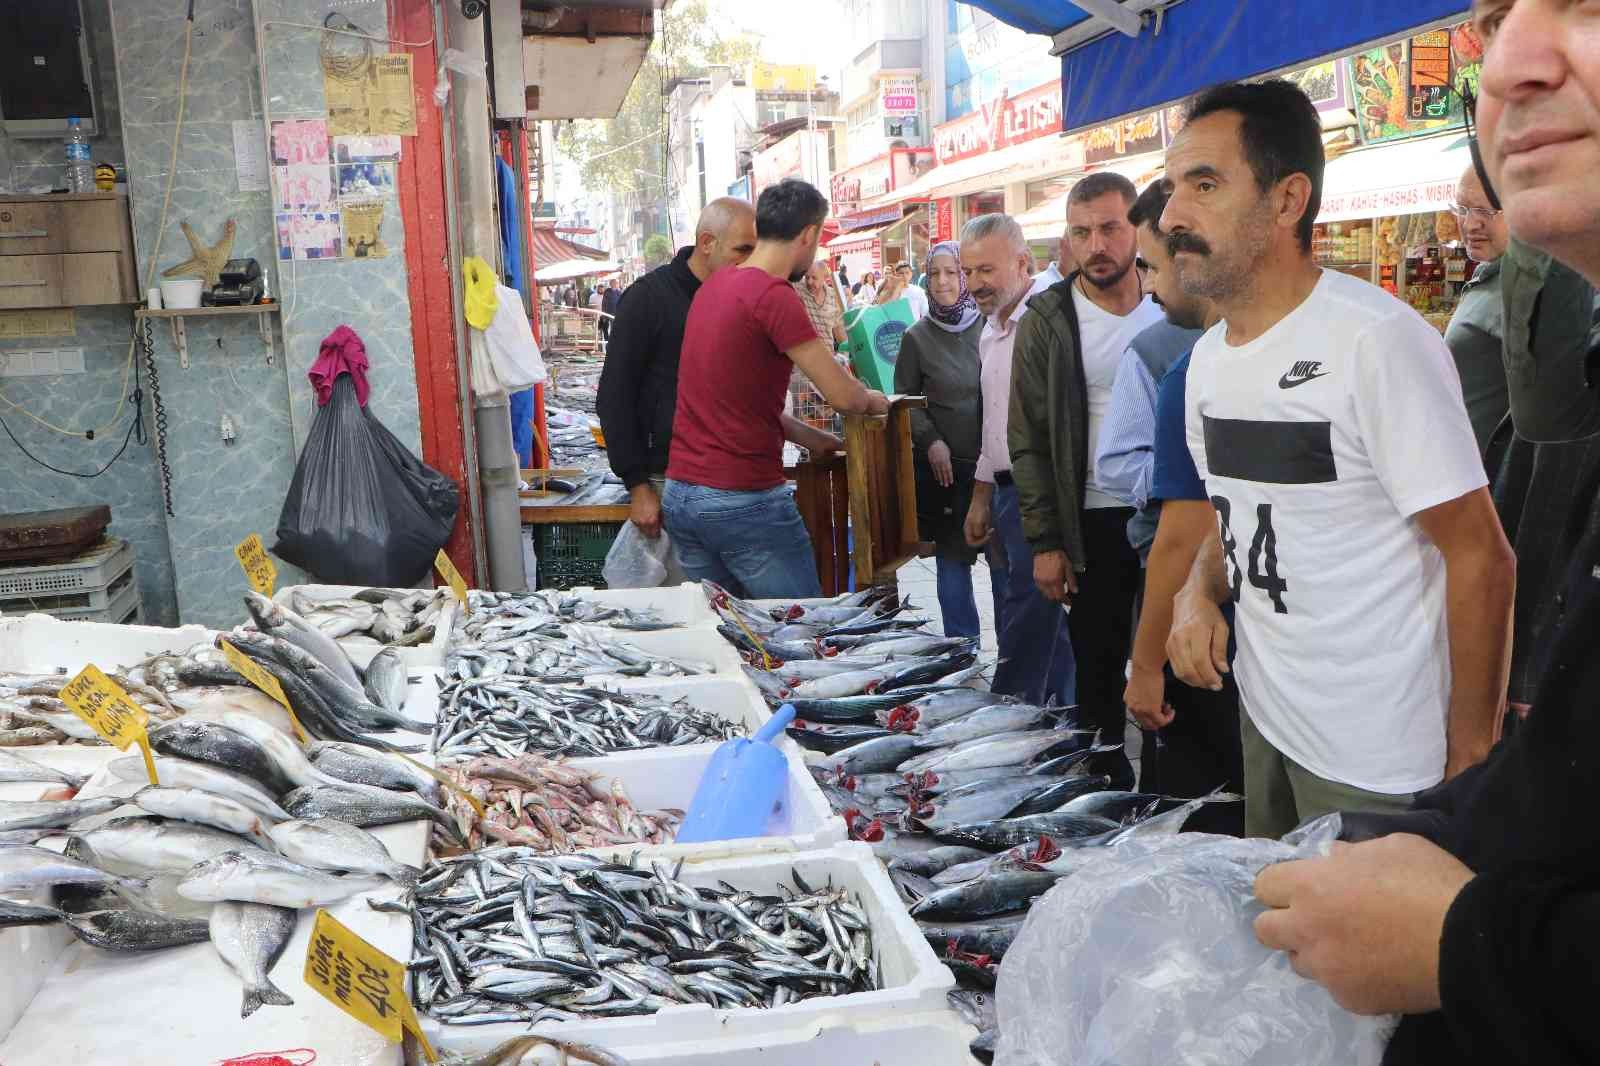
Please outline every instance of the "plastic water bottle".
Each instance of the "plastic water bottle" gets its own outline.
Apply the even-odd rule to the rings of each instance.
[[[82,128],[80,118],[74,117],[68,119],[68,134],[64,144],[67,170],[67,190],[72,193],[86,193],[95,191],[94,167],[88,138]]]

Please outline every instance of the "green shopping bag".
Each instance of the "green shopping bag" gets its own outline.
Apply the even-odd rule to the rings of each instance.
[[[904,333],[915,321],[909,302],[903,298],[884,304],[846,311],[845,318],[851,364],[857,377],[869,387],[888,394],[893,393],[895,367]]]

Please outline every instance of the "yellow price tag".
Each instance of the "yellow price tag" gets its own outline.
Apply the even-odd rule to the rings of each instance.
[[[294,730],[302,742],[309,741],[309,735],[299,721],[278,679],[226,640],[218,642],[229,665],[249,682],[284,707],[290,717]]]
[[[347,1014],[381,1034],[390,1043],[399,1043],[406,1028],[417,1037],[430,1063],[438,1060],[418,1021],[404,988],[405,966],[376,949],[331,916],[325,909],[317,910],[306,958],[304,981]]]
[[[136,743],[140,746],[151,783],[159,785],[147,734],[148,715],[145,710],[130,697],[127,692],[91,663],[86,666],[60,690],[60,700],[118,750],[126,750],[130,744]]]
[[[446,553],[441,549],[436,556],[435,567],[438,572],[447,582],[463,606],[468,603],[468,592],[465,582]]]
[[[268,556],[258,534],[252,534],[235,547],[235,554],[250,583],[257,593],[270,598],[274,593],[277,571],[275,565]]]

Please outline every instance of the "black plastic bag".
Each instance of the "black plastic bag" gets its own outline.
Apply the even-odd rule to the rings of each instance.
[[[460,504],[456,484],[419,461],[357,400],[352,379],[345,373],[337,378],[330,401],[317,412],[280,514],[273,553],[327,584],[392,587],[414,586],[426,576],[450,534]]]

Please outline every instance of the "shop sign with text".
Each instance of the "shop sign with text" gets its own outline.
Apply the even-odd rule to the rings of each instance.
[[[919,96],[916,76],[896,75],[884,76],[880,81],[881,104],[883,113],[890,116],[915,115],[919,110]]]
[[[844,213],[840,208],[884,195],[893,187],[893,166],[890,155],[886,155],[833,176],[831,183],[832,203],[836,214]]]
[[[1127,119],[1089,130],[1084,136],[1086,163],[1091,165],[1125,157],[1160,151],[1165,145],[1163,112],[1158,111]]]
[[[934,148],[938,161],[942,165],[1010,147],[1059,132],[1062,127],[1061,87],[1058,79],[1014,97],[1004,96],[955,121],[936,128],[934,132]]]

